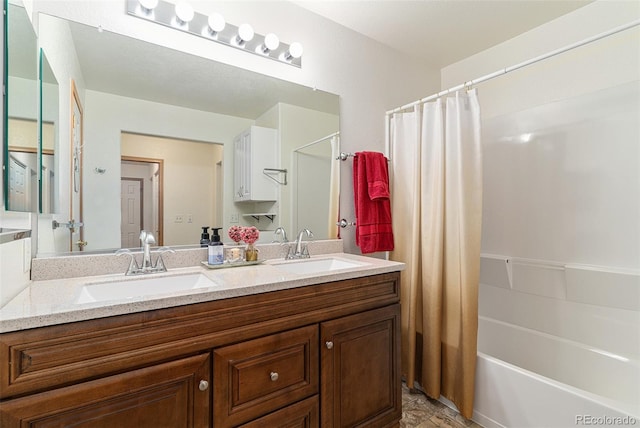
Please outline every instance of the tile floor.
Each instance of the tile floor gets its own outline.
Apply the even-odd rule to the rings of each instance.
[[[446,428],[483,428],[475,422],[466,419],[456,412],[438,401],[427,398],[424,394],[420,393],[412,394],[403,382],[402,389],[403,406],[402,411],[403,416],[400,422],[400,428],[433,428],[437,427]]]

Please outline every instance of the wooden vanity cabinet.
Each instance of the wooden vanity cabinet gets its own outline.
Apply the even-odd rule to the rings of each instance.
[[[210,427],[210,405],[211,397],[210,354],[203,354],[100,379],[16,399],[0,403],[0,427],[85,427],[89,428],[192,427]]]
[[[0,427],[61,427],[65,426],[108,427],[308,427],[397,427],[401,418],[399,271],[379,275],[152,311],[0,334]]]

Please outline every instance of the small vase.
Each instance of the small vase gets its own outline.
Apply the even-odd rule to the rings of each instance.
[[[259,249],[255,248],[254,244],[248,244],[246,248],[245,253],[246,261],[248,262],[253,261],[257,261],[258,259],[258,250]]]

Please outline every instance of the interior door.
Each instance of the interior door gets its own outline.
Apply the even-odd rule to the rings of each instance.
[[[143,183],[142,179],[130,178],[121,178],[121,248],[131,248],[139,246],[138,243],[139,236],[142,229],[142,219],[143,205],[142,201],[143,187]]]
[[[14,157],[10,156],[9,165],[9,205],[12,210],[21,211],[27,211],[28,206],[28,189],[27,191],[28,182],[27,178],[28,174],[27,166],[15,159]]]

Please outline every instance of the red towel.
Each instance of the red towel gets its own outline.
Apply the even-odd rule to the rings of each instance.
[[[380,152],[356,152],[353,165],[354,193],[356,221],[356,243],[360,248],[363,254],[381,251],[390,251],[394,249],[389,192],[388,167],[387,159]]]

